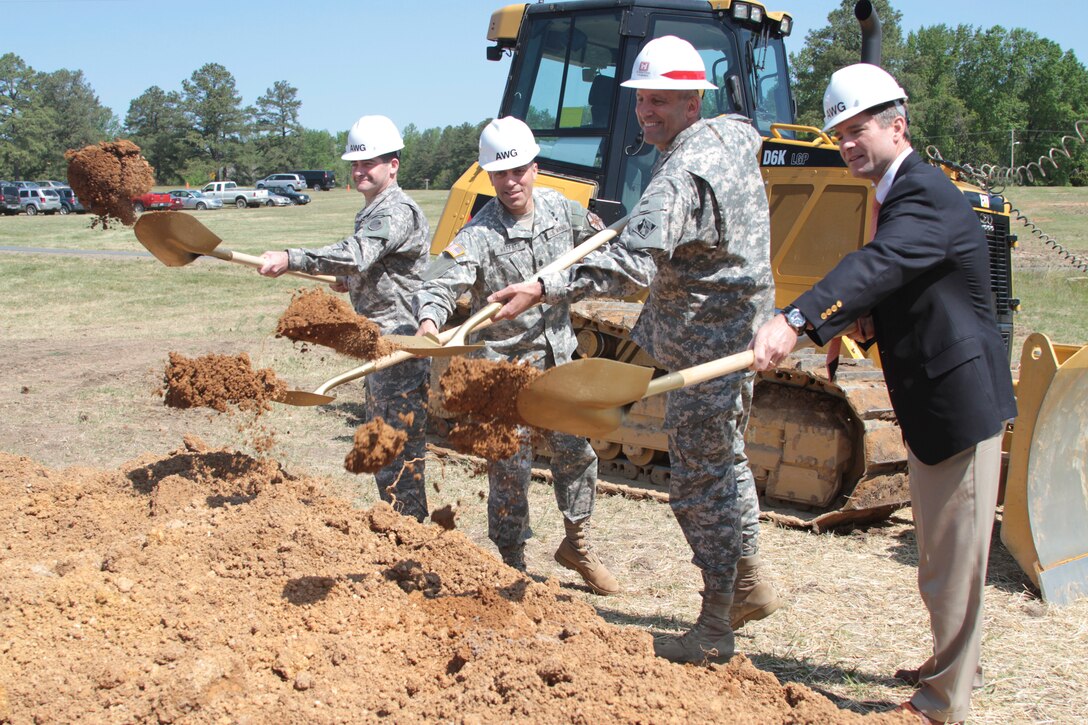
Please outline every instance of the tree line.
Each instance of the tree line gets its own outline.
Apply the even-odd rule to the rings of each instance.
[[[165,185],[188,183],[197,186],[211,180],[228,179],[248,184],[268,174],[291,169],[327,169],[337,171],[339,179],[349,179],[350,164],[340,159],[346,140],[346,130],[334,135],[324,130],[305,129],[299,121],[301,105],[297,89],[285,81],[277,81],[250,106],[244,106],[233,76],[221,64],[207,63],[181,82],[181,91],[168,91],[153,85],[132,101],[122,122],[101,104],[82,72],[64,69],[52,72],[37,72],[15,54],[0,55],[0,179],[66,179],[65,150],[123,137],[134,141],[156,171],[156,182]],[[478,136],[490,118],[477,123],[420,130],[411,123],[405,128],[400,181],[406,188],[448,188],[476,158]]]
[[[301,105],[297,88],[279,80],[251,105],[244,105],[232,74],[220,64],[206,63],[181,82],[178,92],[153,86],[131,101],[123,121],[102,105],[81,70],[36,71],[15,54],[0,55],[0,179],[65,178],[64,150],[122,137],[136,142],[155,169],[159,184],[201,183],[226,177],[247,184],[270,173],[300,168],[336,170],[343,181],[349,179],[349,165],[340,158],[347,134],[305,128],[298,122]],[[900,13],[886,0],[875,1],[883,26],[883,64],[910,94],[911,131],[916,149],[934,146],[945,159],[972,164],[1021,165],[1045,155],[1066,135],[1074,135],[1075,122],[1088,118],[1088,72],[1072,53],[1024,29],[927,26],[902,37]],[[831,72],[860,58],[860,34],[853,16],[854,0],[843,0],[824,26],[809,32],[800,51],[789,55],[799,122],[822,127],[822,95]],[[478,122],[422,130],[411,124],[405,127],[400,182],[406,188],[448,188],[476,158],[478,135],[490,118]],[[1088,145],[1079,140],[1065,143],[1072,159],[1055,154],[1059,168],[1044,162],[1045,178],[1033,169],[1036,183],[1088,184]]]
[[[1063,51],[1057,43],[1020,28],[933,25],[922,27],[903,38],[900,13],[886,0],[873,0],[883,28],[882,64],[908,92],[912,143],[919,152],[934,146],[945,159],[978,167],[987,164],[1018,167],[1052,155],[1058,167],[1048,161],[1041,164],[1046,174],[1043,178],[1035,166],[1030,169],[1036,183],[1088,185],[1088,125],[1083,126],[1085,138],[1065,142],[1071,157],[1049,151],[1060,146],[1063,135],[1077,137],[1076,122],[1088,119],[1088,72],[1071,51]],[[860,59],[861,38],[853,12],[854,0],[842,0],[839,8],[829,14],[827,26],[809,31],[802,48],[790,56],[799,122],[823,127],[822,96],[833,71]]]

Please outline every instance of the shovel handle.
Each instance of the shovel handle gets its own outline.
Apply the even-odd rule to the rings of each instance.
[[[222,248],[217,248],[204,253],[225,261],[238,263],[256,268],[260,268],[264,264],[264,260],[258,257]],[[284,274],[311,280],[328,283],[333,283],[337,281],[336,277],[328,275],[313,275],[301,272],[293,271],[288,271]]]
[[[371,361],[328,380],[312,392],[319,394],[325,394],[333,388],[410,359],[418,359],[416,355],[403,350],[399,350],[377,360]],[[451,340],[460,328],[451,328],[441,332],[437,336],[440,343],[445,344]],[[491,325],[491,320],[487,319],[478,324],[476,329],[483,329]]]
[[[537,275],[541,276],[561,271],[577,262],[619,234],[629,219],[627,215],[605,229],[598,232],[577,246],[566,252],[538,271]]]
[[[579,261],[617,235],[627,223],[629,217],[624,217],[609,227],[596,233],[582,243],[561,255],[537,272],[541,276],[561,271]],[[496,302],[488,305],[478,311],[458,327],[451,331],[455,333],[447,340],[442,341],[442,345],[460,346],[466,344],[466,337],[471,332],[485,327],[485,322],[490,325],[490,320],[505,304]]]
[[[755,359],[753,350],[746,351],[715,360],[662,376],[651,381],[643,398],[652,396],[689,386],[738,371],[753,366]]]

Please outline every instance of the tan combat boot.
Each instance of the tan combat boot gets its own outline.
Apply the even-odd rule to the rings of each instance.
[[[588,518],[574,524],[564,518],[566,535],[554,555],[554,560],[564,567],[578,572],[591,590],[598,595],[608,595],[617,593],[620,589],[618,582],[589,547],[587,542]]]
[[[732,595],[718,592],[702,592],[703,602],[699,616],[691,629],[681,636],[667,636],[655,639],[653,644],[655,655],[676,663],[725,663],[734,655],[734,635],[728,621],[728,616],[732,602]]]
[[[779,608],[780,601],[774,588],[769,582],[760,580],[760,572],[761,560],[758,554],[752,556],[739,558],[733,600],[730,616],[731,628],[737,630],[749,621],[759,620],[768,616]]]

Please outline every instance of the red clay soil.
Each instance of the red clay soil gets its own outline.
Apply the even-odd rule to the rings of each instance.
[[[374,473],[388,465],[402,452],[407,441],[407,433],[388,425],[380,416],[358,427],[354,435],[353,446],[345,458],[345,469],[352,473]]]
[[[87,209],[96,217],[92,222],[92,227],[99,224],[106,230],[112,218],[130,227],[135,223],[137,216],[132,203],[132,199],[150,191],[154,183],[154,170],[142,156],[137,145],[126,139],[114,142],[104,142],[65,152],[68,168],[67,177],[73,191]]]
[[[740,655],[726,666],[677,666],[654,657],[647,631],[607,624],[590,606],[549,580],[540,584],[505,566],[458,532],[398,515],[384,503],[362,511],[330,493],[323,480],[291,476],[277,465],[225,450],[180,450],[163,457],[147,455],[112,471],[81,468],[50,470],[27,458],[0,453],[0,604],[0,723],[122,722],[279,723],[404,722],[631,722],[848,723],[862,720],[800,684],[783,685]],[[901,716],[882,715],[869,721],[909,723]]]
[[[457,451],[495,461],[505,459],[516,453],[523,437],[517,426],[527,425],[517,412],[516,403],[518,392],[543,373],[531,366],[507,362],[454,357],[439,381],[445,407],[449,412],[464,419],[455,425],[448,436],[448,443]]]
[[[226,355],[210,354],[191,359],[177,352],[169,352],[169,361],[164,373],[164,401],[167,406],[178,408],[209,407],[225,413],[232,405],[240,410],[259,414],[271,408],[271,402],[286,393],[286,383],[276,377],[275,372],[268,368],[253,370],[248,354]]]
[[[394,346],[382,338],[378,326],[366,318],[355,313],[348,302],[327,292],[322,288],[310,288],[297,291],[291,302],[278,321],[276,335],[300,342],[306,342],[324,346],[345,355],[366,360],[373,360],[386,356],[395,350]]]

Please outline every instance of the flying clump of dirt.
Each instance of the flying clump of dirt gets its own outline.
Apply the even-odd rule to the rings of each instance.
[[[209,407],[224,413],[231,404],[240,410],[259,414],[271,408],[271,401],[280,398],[287,391],[286,383],[276,377],[275,372],[267,367],[254,371],[248,354],[226,355],[210,354],[191,359],[177,352],[169,352],[169,361],[164,374],[164,401],[167,406],[178,408]]]
[[[525,437],[519,427],[527,425],[517,412],[516,403],[518,393],[543,373],[530,365],[456,357],[451,360],[449,366],[439,379],[445,408],[455,415],[464,418],[455,425],[448,436],[449,443],[455,450],[494,461],[505,459],[517,452]]]
[[[482,359],[455,357],[439,380],[446,407],[450,412],[459,415],[466,415],[507,425],[527,425],[517,412],[516,399],[521,390],[542,375],[541,371],[529,365]]]
[[[150,191],[154,183],[154,170],[142,155],[138,146],[127,139],[113,142],[104,142],[77,150],[69,150],[64,153],[68,164],[67,177],[73,191],[87,209],[96,217],[92,222],[92,227],[100,224],[106,230],[111,220],[116,220],[127,226],[135,224],[137,216],[132,203],[132,199]]]
[[[366,360],[374,360],[394,352],[394,346],[382,338],[378,326],[366,318],[354,312],[346,301],[326,292],[322,287],[298,290],[293,296],[291,302],[278,321],[276,335],[300,342],[307,342],[328,347],[342,354]]]
[[[354,435],[353,446],[345,458],[345,469],[352,473],[375,473],[391,463],[403,450],[407,440],[407,433],[390,426],[380,416],[357,428]]]

